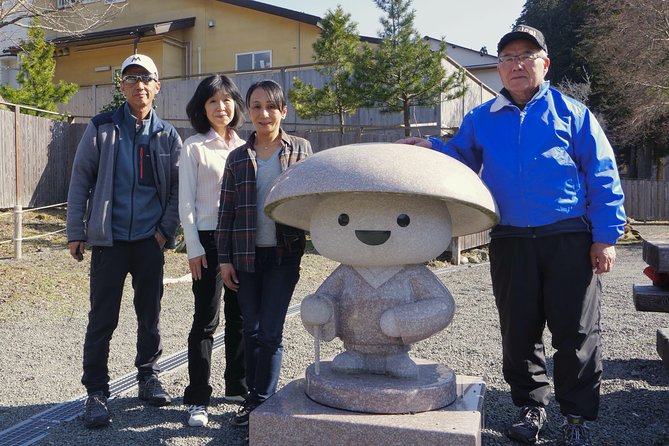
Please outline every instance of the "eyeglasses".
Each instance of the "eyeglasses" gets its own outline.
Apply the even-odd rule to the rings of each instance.
[[[526,54],[515,56],[508,55],[506,56],[499,56],[498,60],[500,64],[508,64],[512,63],[516,64],[519,63],[523,64],[544,57],[539,53],[535,53],[533,54]]]
[[[122,77],[122,81],[125,83],[133,85],[137,83],[140,79],[143,83],[147,84],[152,81],[157,81],[156,77],[153,75],[127,75]]]

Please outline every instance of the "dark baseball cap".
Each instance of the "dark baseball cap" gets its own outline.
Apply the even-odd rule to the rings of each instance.
[[[499,54],[508,43],[515,40],[527,40],[533,43],[547,52],[548,52],[547,46],[543,34],[537,29],[527,25],[522,24],[514,27],[512,31],[504,35],[501,39],[498,44],[497,50]]]

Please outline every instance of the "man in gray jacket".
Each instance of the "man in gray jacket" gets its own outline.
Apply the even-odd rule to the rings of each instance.
[[[174,238],[178,225],[178,163],[182,142],[175,129],[158,117],[152,107],[154,96],[160,89],[157,68],[149,56],[134,54],[123,61],[121,89],[127,101],[115,111],[99,114],[91,120],[78,146],[73,165],[68,197],[67,220],[68,245],[71,255],[80,262],[83,258],[85,242],[91,247],[90,290],[91,307],[84,345],[82,381],[88,392],[83,423],[89,428],[105,426],[112,422],[106,402],[110,395],[108,361],[111,337],[117,325],[125,279],[130,273],[134,292],[134,305],[138,320],[136,365],[140,398],[155,406],[171,404],[171,398],[158,379],[159,369],[157,363],[162,353],[159,319],[163,289],[163,249],[174,247]]]

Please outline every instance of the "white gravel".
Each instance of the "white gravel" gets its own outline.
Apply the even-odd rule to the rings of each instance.
[[[598,445],[669,445],[669,370],[662,365],[655,348],[656,328],[669,327],[669,314],[635,312],[632,297],[632,283],[650,283],[642,272],[645,265],[641,256],[641,244],[618,246],[618,258],[614,271],[604,276],[604,297],[602,307],[604,374],[600,420],[592,425],[593,438]],[[82,342],[87,319],[86,308],[79,305],[65,311],[47,305],[22,308],[17,317],[0,322],[0,432],[56,404],[82,395],[84,390],[80,383]],[[447,269],[441,277],[456,299],[457,309],[453,323],[443,332],[414,346],[413,356],[445,363],[459,374],[485,376],[487,381],[485,400],[486,427],[483,433],[483,445],[514,445],[502,433],[517,413],[501,374],[501,349],[498,320],[491,289],[488,264]],[[144,406],[132,390],[110,402],[114,422],[109,428],[89,431],[77,420],[54,427],[37,445],[243,445],[244,430],[230,425],[229,420],[237,407],[222,403],[223,351],[215,352],[213,375],[214,396],[208,428],[187,427],[181,396],[187,383],[187,369],[183,367],[162,376],[162,382],[176,400],[171,406],[160,408]],[[192,316],[192,297],[189,283],[174,283],[166,286],[163,302],[162,326],[165,357],[184,349]],[[303,371],[313,358],[313,341],[302,328],[298,317],[292,317],[285,323],[284,360],[280,385],[303,376]],[[110,367],[112,380],[133,371],[136,324],[130,298],[125,298],[121,320],[112,342]],[[307,255],[293,304],[315,289],[336,265],[316,255]],[[556,403],[548,409],[549,424],[539,445],[558,444],[561,419]],[[669,239],[669,225],[639,225],[634,226],[648,239]],[[322,357],[332,356],[341,347],[337,341],[322,345]],[[550,337],[547,332],[546,343],[550,347]]]

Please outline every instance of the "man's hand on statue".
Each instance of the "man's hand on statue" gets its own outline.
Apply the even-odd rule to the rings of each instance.
[[[433,144],[429,141],[423,138],[415,137],[406,137],[408,138],[403,138],[396,141],[394,143],[401,144],[414,145],[422,147],[431,149]]]

